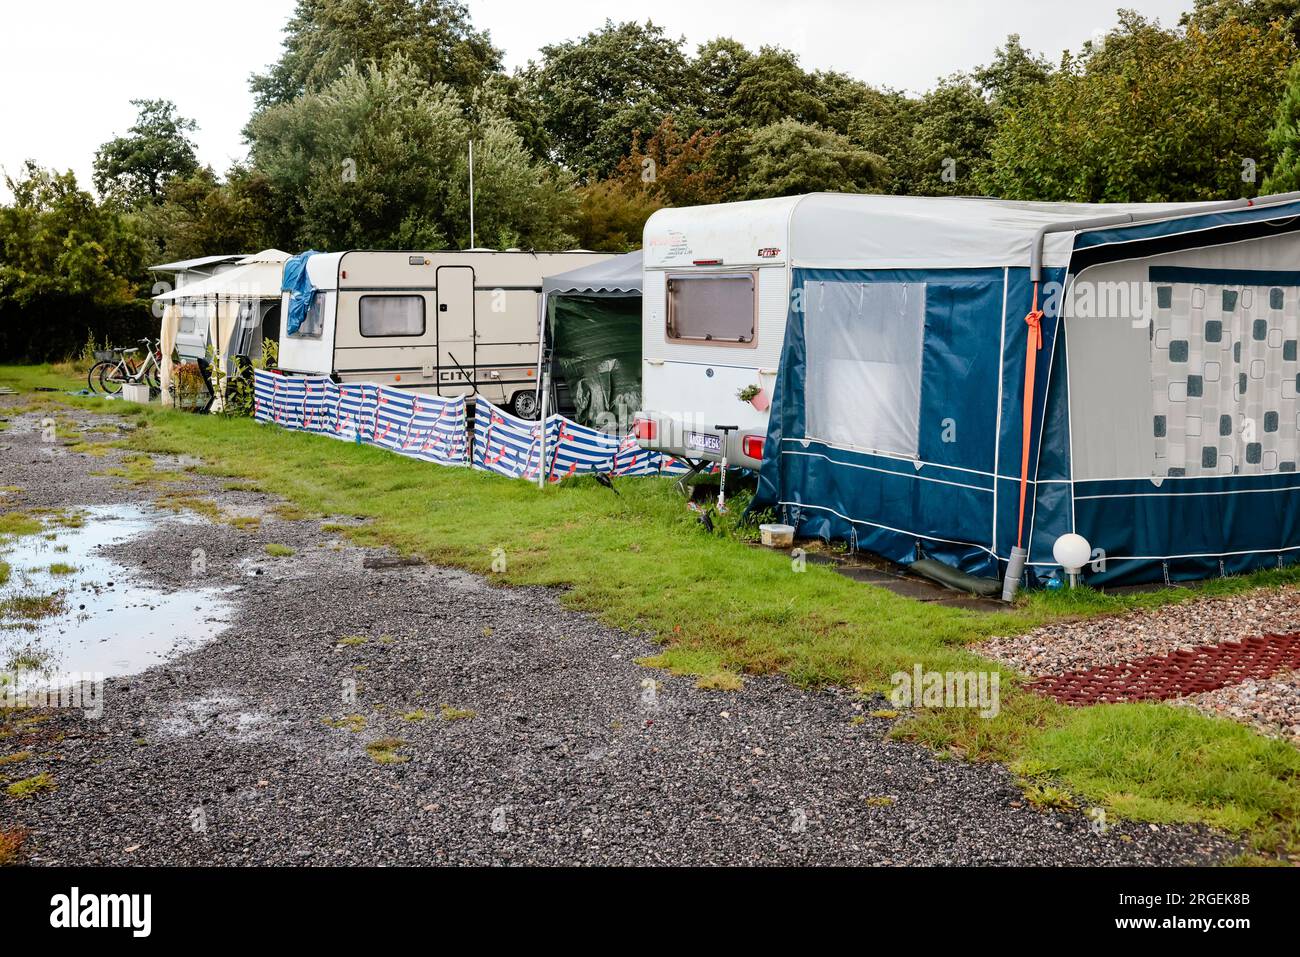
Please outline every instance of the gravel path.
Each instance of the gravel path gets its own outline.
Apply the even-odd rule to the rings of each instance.
[[[1251,726],[1263,734],[1288,740],[1300,748],[1300,672],[1287,671],[1266,679],[1250,679],[1240,684],[1178,699],[1172,703],[1191,706],[1210,716],[1229,718]]]
[[[922,747],[883,740],[892,721],[869,716],[876,705],[844,691],[801,692],[776,679],[749,679],[743,692],[714,692],[634,663],[652,644],[564,609],[553,590],[503,588],[459,571],[384,561],[385,553],[352,547],[315,522],[278,519],[272,499],[194,474],[187,487],[262,520],[256,527],[161,521],[157,531],[110,548],[113,556],[164,588],[193,587],[193,549],[204,549],[207,585],[227,585],[236,608],[233,624],[215,640],[141,674],[108,682],[100,721],[56,711],[39,724],[7,723],[0,753],[30,750],[20,775],[49,772],[57,788],[20,800],[0,794],[0,827],[26,828],[25,860],[38,864],[616,863],[621,864],[1174,864],[1219,860],[1239,849],[1219,835],[1192,828],[1120,824],[1095,834],[1084,814],[1036,810],[1023,801],[1011,775],[1001,766],[937,760]],[[22,488],[0,499],[0,510],[139,502],[153,492],[92,473],[114,462],[40,442],[35,415],[23,415],[0,435],[0,485]],[[292,558],[269,558],[268,542],[295,548]],[[83,429],[104,418],[69,414]],[[19,778],[13,764],[0,766],[0,778]]]
[[[1276,589],[1264,589],[1225,598],[1204,598],[1153,609],[1145,609],[1120,617],[1107,617],[1054,623],[1019,636],[994,637],[974,647],[977,652],[1037,677],[1117,663],[1150,655],[1160,655],[1266,633],[1282,634],[1300,631],[1300,589],[1289,587]]]

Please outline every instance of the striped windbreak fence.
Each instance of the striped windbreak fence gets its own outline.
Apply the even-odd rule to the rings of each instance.
[[[255,419],[286,428],[333,436],[344,440],[376,445],[397,453],[447,465],[469,466],[511,477],[555,481],[574,475],[602,473],[621,477],[684,473],[687,465],[672,457],[639,448],[632,436],[619,436],[582,426],[560,415],[549,416],[544,423],[517,418],[481,397],[475,397],[472,430],[468,428],[466,398],[442,398],[369,384],[336,384],[326,377],[285,376],[259,370],[255,372]]]

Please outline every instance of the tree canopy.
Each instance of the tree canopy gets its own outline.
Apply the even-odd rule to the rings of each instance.
[[[175,177],[192,175],[198,168],[195,145],[188,135],[197,129],[197,122],[180,116],[174,103],[167,100],[136,99],[131,101],[138,111],[137,119],[126,135],[116,137],[102,145],[96,153],[93,163],[93,179],[95,187],[102,195],[110,196],[129,206],[158,201],[169,180]]]
[[[338,78],[349,64],[383,63],[400,55],[427,84],[446,84],[456,88],[472,88],[501,70],[501,52],[493,46],[486,33],[473,29],[467,10],[459,0],[298,0],[294,13],[286,25],[282,56],[263,74],[254,75],[249,83],[260,108],[283,104],[305,94],[317,92]]]

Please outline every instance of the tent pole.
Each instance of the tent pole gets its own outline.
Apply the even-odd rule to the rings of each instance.
[[[546,481],[546,443],[547,427],[546,429],[548,388],[549,373],[543,374],[541,403],[539,409],[539,453],[538,476],[538,489],[544,489]]]

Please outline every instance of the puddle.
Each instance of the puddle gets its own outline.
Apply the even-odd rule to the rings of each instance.
[[[175,654],[195,648],[219,634],[229,622],[234,610],[226,598],[227,588],[195,588],[166,591],[143,582],[138,573],[102,554],[104,547],[126,541],[167,525],[183,525],[186,519],[135,505],[89,507],[79,510],[85,524],[76,528],[51,526],[52,539],[43,535],[24,536],[10,543],[0,555],[12,568],[10,581],[0,589],[0,599],[61,593],[65,607],[59,614],[28,621],[9,618],[0,627],[0,671],[12,671],[17,658],[27,665],[20,673],[19,686],[36,687],[58,683],[69,674],[101,673],[106,677],[136,674]],[[71,566],[76,570],[68,574],[53,574],[51,565]]]

